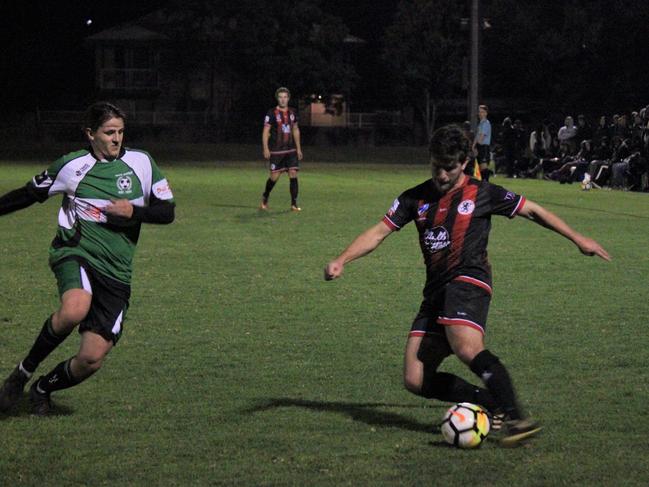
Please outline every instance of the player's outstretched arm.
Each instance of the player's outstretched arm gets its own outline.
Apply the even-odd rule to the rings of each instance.
[[[339,256],[328,264],[325,269],[325,280],[332,280],[341,276],[343,272],[345,264],[368,254],[378,247],[386,237],[393,232],[384,222],[380,222],[371,227],[358,236]]]
[[[29,190],[28,186],[24,186],[24,187],[11,191],[0,197],[0,216],[7,214],[26,208],[39,201],[37,197],[33,192]]]
[[[608,253],[598,242],[579,233],[573,229],[557,215],[530,200],[526,200],[518,214],[531,220],[562,235],[572,241],[584,255],[592,256],[596,255],[605,260],[610,262],[611,258]]]

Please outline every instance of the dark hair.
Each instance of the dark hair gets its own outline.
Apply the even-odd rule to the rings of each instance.
[[[433,134],[430,141],[429,150],[431,161],[435,161],[443,165],[459,163],[464,163],[468,157],[471,143],[462,128],[457,125],[451,124],[442,127],[436,130]]]
[[[94,132],[107,121],[112,118],[121,118],[125,123],[126,119],[126,115],[125,112],[115,105],[105,101],[99,101],[88,107],[85,113],[84,122],[84,129],[89,128]]]

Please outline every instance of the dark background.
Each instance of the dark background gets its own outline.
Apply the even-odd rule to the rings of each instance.
[[[561,117],[566,113],[585,113],[590,116],[636,110],[649,103],[649,74],[646,57],[649,35],[649,2],[638,0],[532,2],[528,0],[491,0],[482,2],[482,12],[491,26],[483,32],[481,99],[499,99],[499,115],[518,112]],[[92,54],[84,44],[84,37],[165,6],[170,2],[143,0],[115,0],[111,2],[69,0],[59,2],[33,1],[2,5],[2,76],[0,106],[5,114],[31,113],[36,109],[80,109],[94,97]],[[408,104],[416,105],[418,94],[407,94],[398,88],[403,69],[395,71],[386,58],[386,30],[398,20],[399,9],[414,8],[423,1],[373,0],[333,0],[316,2],[324,13],[338,17],[350,33],[367,41],[353,61],[354,81],[345,94],[353,111],[393,110]],[[468,51],[468,31],[457,24],[448,34],[464,54]],[[460,79],[453,90],[442,91],[440,96],[461,99],[466,96]],[[455,5],[458,17],[468,17],[468,1],[436,2]],[[268,11],[265,15],[282,19],[282,11]],[[269,98],[265,97],[248,104],[249,109]],[[417,35],[406,31],[404,41]],[[87,27],[86,19],[94,22]]]

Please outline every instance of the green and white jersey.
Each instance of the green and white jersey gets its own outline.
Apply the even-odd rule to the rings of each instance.
[[[46,171],[34,177],[30,184],[41,202],[55,194],[62,194],[63,198],[58,217],[58,229],[49,251],[50,266],[68,257],[78,257],[85,260],[100,273],[124,283],[130,284],[133,258],[140,231],[141,223],[116,224],[109,222],[103,210],[112,200],[127,199],[134,206],[148,207],[154,199],[173,202],[173,195],[168,183],[150,155],[143,151],[124,148],[118,160],[100,161],[88,150],[70,153],[55,161]]]

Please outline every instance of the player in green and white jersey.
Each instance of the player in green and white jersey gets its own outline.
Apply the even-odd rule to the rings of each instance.
[[[75,356],[58,364],[52,371],[33,382],[29,394],[32,412],[39,415],[47,415],[51,410],[50,396],[52,392],[77,385],[99,369],[103,360],[119,339],[129,302],[133,258],[142,223],[168,224],[174,220],[175,205],[170,187],[151,156],[145,152],[122,147],[126,116],[118,107],[106,102],[98,102],[88,108],[84,130],[90,145],[88,149],[70,153],[57,160],[44,172],[36,176],[22,188],[10,192],[0,198],[0,216],[45,200],[54,195],[64,195],[58,218],[58,230],[49,250],[49,264],[57,280],[61,306],[45,322],[29,353],[15,368],[0,388],[0,411],[7,412],[20,400],[25,386],[40,363],[78,326],[81,339],[79,351]]]

